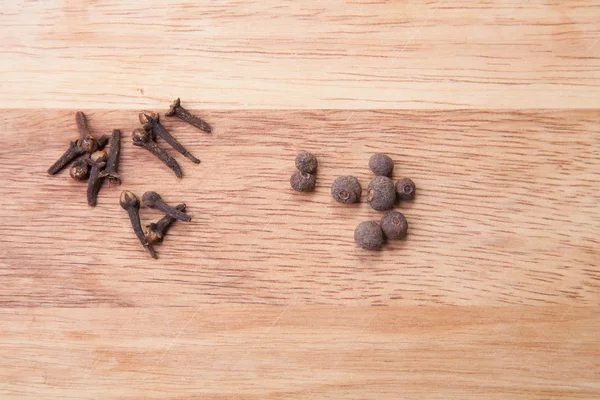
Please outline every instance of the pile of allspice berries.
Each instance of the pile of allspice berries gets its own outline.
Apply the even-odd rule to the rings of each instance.
[[[407,235],[408,223],[404,215],[397,211],[390,211],[398,200],[409,200],[415,198],[415,183],[410,178],[402,178],[394,182],[391,178],[394,167],[393,160],[387,155],[379,153],[372,155],[369,161],[369,167],[376,176],[369,183],[367,189],[367,201],[375,211],[388,211],[379,221],[363,221],[355,228],[354,239],[357,245],[364,249],[371,250],[380,249],[386,240],[402,239]],[[307,152],[302,152],[297,155],[295,162],[298,171],[291,176],[290,183],[293,189],[300,192],[308,192],[314,190],[316,183],[315,173],[318,165],[316,157],[312,154]],[[344,204],[359,203],[362,195],[362,187],[358,179],[353,176],[340,176],[333,181],[331,187],[331,196],[338,202]]]

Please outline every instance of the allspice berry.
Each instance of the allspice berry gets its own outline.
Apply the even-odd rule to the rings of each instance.
[[[380,225],[385,237],[388,239],[400,239],[406,236],[408,225],[407,221],[403,214],[397,211],[393,211],[384,215],[381,219]]]
[[[303,173],[298,171],[291,175],[290,181],[290,185],[295,191],[302,192],[309,192],[314,190],[316,185],[316,179],[314,175],[307,173]]]
[[[381,153],[377,153],[370,157],[369,163],[369,167],[374,174],[378,176],[391,176],[394,166],[393,160],[388,156]]]
[[[376,176],[369,184],[367,190],[367,200],[373,209],[379,211],[385,211],[393,208],[396,198],[396,190],[393,182],[390,178],[383,176]]]
[[[354,234],[354,239],[357,245],[364,249],[369,250],[373,250],[377,249],[381,247],[384,241],[383,231],[378,223],[374,221],[362,221],[356,228]]]
[[[332,184],[331,188],[331,192],[332,196],[337,202],[345,204],[350,204],[354,203],[359,202],[362,192],[362,187],[358,179],[352,176],[343,176],[335,179]]]
[[[295,159],[295,166],[300,172],[313,174],[316,172],[318,164],[317,159],[314,155],[308,152],[303,151],[298,154]]]
[[[414,198],[416,189],[414,183],[411,179],[407,178],[402,178],[396,182],[395,187],[396,192],[398,198],[403,200],[410,199]]]

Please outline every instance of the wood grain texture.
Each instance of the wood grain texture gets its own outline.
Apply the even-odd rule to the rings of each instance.
[[[444,399],[600,399],[600,191],[600,0],[469,1],[463,0],[401,1],[150,1],[139,3],[108,1],[49,2],[7,1],[0,14],[3,59],[0,65],[0,278],[0,399]],[[359,221],[381,217],[365,203],[345,207],[332,201],[328,187],[337,175],[353,174],[366,186],[369,180],[368,157],[381,150],[396,160],[395,177],[410,176],[417,183],[417,199],[398,205],[409,221],[409,237],[372,253],[355,248],[352,232]],[[84,110],[96,135],[123,129],[122,187],[103,187],[96,209],[86,205],[85,185],[71,180],[66,171],[50,178],[45,171],[77,135],[74,113]],[[197,166],[177,154],[185,176],[181,180],[144,150],[133,147],[130,137],[140,109],[164,111],[176,96],[214,126],[212,136],[168,118],[164,125],[203,162]],[[175,224],[158,250],[160,260],[151,260],[137,241],[118,201],[120,190],[156,190],[170,203],[186,202],[193,222]],[[320,164],[315,194],[297,194],[288,188],[295,154],[302,149],[316,153]],[[143,208],[143,222],[157,221],[162,214]]]
[[[532,0],[478,1],[463,0],[401,1],[276,1],[151,1],[128,3],[113,1],[45,2],[12,1],[4,4],[0,19],[0,34],[4,41],[0,66],[0,108],[88,108],[156,107],[179,96],[198,107],[217,109],[230,108],[438,108],[597,108],[600,104],[600,52],[599,1]]]
[[[204,162],[197,166],[179,156],[185,175],[181,181],[145,151],[131,145],[128,134],[136,124],[136,111],[86,110],[93,130],[99,134],[118,127],[127,133],[122,153],[123,186],[102,189],[98,207],[87,207],[83,184],[72,181],[65,172],[51,178],[44,172],[76,133],[73,111],[44,110],[44,120],[28,110],[6,110],[0,120],[6,135],[0,144],[0,167],[6,174],[0,190],[0,211],[5,233],[1,249],[2,346],[7,354],[0,365],[1,389],[12,398],[50,397],[73,398],[283,398],[507,398],[596,398],[600,395],[598,353],[600,274],[598,267],[600,118],[595,110],[509,112],[497,111],[214,111],[201,113],[216,129],[210,136],[176,121],[166,120],[165,125]],[[399,205],[409,220],[409,237],[378,252],[366,252],[353,246],[353,229],[359,221],[381,217],[366,204],[343,206],[332,201],[328,188],[335,175],[355,174],[365,186],[369,179],[368,156],[383,150],[396,161],[396,176],[411,176],[419,186],[416,200]],[[193,222],[176,224],[159,250],[160,260],[151,260],[136,241],[124,211],[118,206],[118,195],[124,187],[139,194],[154,188],[172,203],[186,201]],[[320,161],[317,190],[312,194],[292,193],[288,181],[298,149],[316,152]],[[158,212],[142,210],[143,221],[159,219]]]
[[[397,399],[507,399],[595,399],[600,392],[599,377],[600,338],[595,334],[600,328],[600,314],[597,308],[504,306],[498,307],[353,307],[293,306],[281,307],[200,305],[195,308],[125,308],[116,313],[111,309],[9,308],[0,310],[1,326],[0,391],[9,394],[9,398],[118,399],[232,399],[366,399],[374,398]]]
[[[0,188],[0,207],[5,227],[6,285],[0,288],[0,304],[7,306],[91,306],[187,306],[191,303],[225,302],[287,305],[291,302],[346,305],[429,305],[572,304],[597,304],[600,297],[598,262],[600,119],[595,111],[535,112],[327,111],[286,112],[278,111],[230,111],[203,114],[216,128],[211,136],[176,121],[166,120],[164,124],[204,162],[198,166],[179,156],[185,177],[181,180],[145,150],[134,147],[129,136],[137,116],[135,112],[88,112],[90,122],[98,134],[120,128],[126,132],[121,164],[124,186],[102,189],[97,208],[87,207],[84,184],[70,180],[67,171],[52,177],[45,172],[76,134],[72,112],[46,111],[43,128],[35,115],[22,111],[8,111],[3,118],[11,142],[3,143],[2,170],[7,171],[11,184]],[[349,173],[358,177],[365,189],[371,176],[367,160],[374,151],[390,154],[397,164],[395,177],[410,176],[419,186],[416,200],[398,205],[408,218],[410,230],[408,240],[388,244],[383,252],[366,252],[353,246],[353,230],[360,221],[382,217],[365,203],[348,207],[334,202],[329,193],[333,178]],[[151,261],[134,237],[127,217],[117,202],[123,188],[140,195],[154,189],[169,203],[185,202],[193,223],[177,223],[160,249],[160,261]],[[298,195],[288,187],[296,153],[302,149],[314,152],[320,160],[316,192]],[[142,220],[148,223],[159,219],[160,212],[142,209]],[[35,141],[39,144],[29,149],[20,144]],[[31,293],[20,290],[35,281]]]

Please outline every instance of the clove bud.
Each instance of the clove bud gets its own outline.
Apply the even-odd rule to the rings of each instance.
[[[160,122],[158,113],[149,111],[142,111],[139,115],[139,119],[146,130],[151,130],[153,134],[158,135],[177,151],[196,164],[200,163],[200,160],[195,157],[180,143],[168,132]]]
[[[174,207],[168,205],[163,201],[158,193],[153,191],[149,191],[144,193],[142,199],[143,205],[149,208],[153,208],[157,209],[170,216],[176,219],[181,220],[187,222],[191,221],[191,217],[182,211],[179,210]]]
[[[122,191],[120,198],[120,204],[123,209],[127,211],[133,228],[136,235],[143,247],[149,252],[152,257],[156,259],[157,256],[152,247],[146,240],[144,233],[142,229],[139,214],[139,208],[140,204],[138,199],[133,192],[126,191]]]
[[[162,242],[164,236],[169,227],[176,219],[169,215],[166,215],[157,222],[146,225],[145,236],[147,243],[152,244]],[[183,203],[176,206],[175,209],[181,211],[185,211],[186,205]]]
[[[172,157],[164,150],[157,145],[157,144],[152,138],[149,132],[142,128],[138,128],[133,131],[132,136],[133,140],[133,144],[139,147],[143,147],[154,155],[158,158],[166,165],[173,170],[175,174],[178,178],[182,178],[182,172],[180,167],[176,160]]]

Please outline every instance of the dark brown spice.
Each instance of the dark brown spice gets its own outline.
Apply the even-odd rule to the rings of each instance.
[[[177,117],[191,125],[207,133],[211,133],[212,129],[207,123],[200,118],[194,115],[180,105],[180,99],[178,98],[170,105],[170,109],[165,114],[165,116],[169,117],[173,116]]]
[[[80,156],[86,152],[79,146],[79,141],[75,142],[71,141],[70,140],[69,147],[65,152],[48,170],[48,174],[53,175],[57,173],[72,161],[76,158]]]
[[[406,236],[408,228],[408,224],[406,219],[402,213],[395,211],[393,211],[386,214],[382,217],[380,222],[381,228],[384,234],[387,239],[400,239]]]
[[[98,150],[98,146],[96,140],[93,138],[88,137],[83,139],[79,139],[77,142],[78,146],[83,150],[83,152],[90,154]]]
[[[364,249],[371,250],[375,250],[381,247],[384,241],[383,232],[381,228],[377,222],[373,221],[362,221],[356,228],[354,234],[354,239],[357,245]]]
[[[121,207],[127,211],[133,228],[135,233],[143,247],[149,252],[152,257],[156,259],[157,256],[152,247],[146,240],[141,224],[139,213],[139,206],[140,204],[138,198],[132,192],[128,191],[122,191],[120,198],[120,203]]]
[[[97,198],[101,187],[104,180],[104,178],[100,177],[100,174],[106,165],[107,155],[105,151],[97,151],[91,154],[90,159],[86,159],[91,167],[89,175],[87,193],[87,201],[90,206],[96,206],[97,202]]]
[[[137,146],[142,147],[149,151],[158,158],[166,165],[173,170],[175,174],[178,178],[182,178],[182,172],[180,167],[176,160],[172,157],[164,150],[157,145],[157,144],[152,138],[149,132],[141,128],[138,128],[133,131],[132,136],[133,140],[133,144]]]
[[[107,135],[102,135],[101,137],[96,140],[97,144],[97,149],[99,150],[103,150],[108,142],[109,142],[110,137]]]
[[[92,153],[103,148],[108,141],[108,136],[104,135],[98,139],[95,139],[91,133],[84,112],[78,111],[75,118],[78,129],[81,137],[76,141],[70,141],[69,147],[65,152],[48,170],[48,174],[53,175],[57,173],[73,160],[85,153]]]
[[[89,175],[89,164],[84,160],[77,160],[71,165],[70,172],[70,176],[75,180],[82,181],[87,179]]]
[[[374,174],[378,176],[391,176],[394,166],[393,160],[388,156],[381,153],[377,153],[370,157],[369,162],[369,167]]]
[[[316,185],[316,180],[315,176],[309,173],[303,173],[297,170],[290,178],[290,184],[293,190],[300,192],[309,192],[314,190]]]
[[[146,130],[151,130],[154,134],[159,136],[175,149],[177,151],[196,164],[200,163],[200,160],[195,157],[164,128],[159,119],[159,114],[151,111],[142,111],[139,115],[139,119]]]
[[[76,122],[80,135],[79,146],[86,152],[91,154],[97,150],[99,146],[97,141],[90,131],[86,116],[82,111],[78,111],[75,118]]]
[[[369,184],[367,190],[367,200],[373,209],[379,211],[385,211],[393,208],[396,198],[396,192],[394,184],[390,178],[383,176],[376,176]]]
[[[176,219],[187,222],[191,221],[191,217],[184,212],[176,209],[176,208],[168,205],[163,201],[158,193],[153,191],[149,191],[144,193],[142,199],[143,205],[149,208],[153,208],[157,209],[170,216]]]
[[[332,184],[331,189],[331,193],[333,198],[338,202],[345,204],[349,204],[359,202],[362,192],[362,187],[358,179],[352,176],[343,176],[335,179]]]
[[[107,160],[105,169],[100,173],[100,178],[108,178],[109,183],[115,182],[116,183],[121,184],[121,179],[118,173],[118,168],[120,151],[121,131],[115,128],[112,133],[112,138],[110,143],[110,147],[109,154]]]
[[[396,192],[399,199],[404,200],[408,200],[414,198],[416,192],[416,188],[414,183],[411,179],[407,178],[402,178],[396,182],[395,187]]]
[[[75,118],[78,130],[80,134],[80,138],[83,139],[87,137],[91,137],[93,138],[91,131],[87,122],[87,118],[83,112],[77,110]]]
[[[318,166],[318,162],[316,157],[312,154],[308,152],[302,151],[296,156],[295,161],[295,166],[300,172],[305,173],[314,174]]]
[[[169,215],[165,215],[165,216],[155,223],[153,223],[146,225],[145,236],[147,243],[152,244],[157,243],[162,241],[166,232],[170,226],[176,219]],[[176,206],[175,209],[184,212],[186,207],[185,202]]]
[[[92,161],[96,163],[101,162],[106,162],[108,157],[106,152],[103,150],[98,150],[90,155],[91,162]]]

